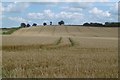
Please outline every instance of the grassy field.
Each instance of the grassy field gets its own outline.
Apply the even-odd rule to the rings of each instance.
[[[9,35],[16,31],[17,30],[21,28],[1,28],[0,30],[0,34],[5,35]]]
[[[3,62],[2,75],[3,77],[12,78],[64,78],[117,78],[118,76],[118,28],[114,28],[96,27],[85,27],[65,26],[48,26],[42,27],[44,26],[38,26],[40,27],[22,28],[14,32],[10,35],[3,35],[2,38],[2,48],[0,48],[1,51],[2,49],[2,58],[3,56],[2,64]]]

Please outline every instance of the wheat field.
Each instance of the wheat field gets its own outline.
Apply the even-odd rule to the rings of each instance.
[[[72,26],[38,26],[36,27],[22,28],[14,32],[13,34],[9,35],[3,35],[2,38],[2,45],[0,49],[1,51],[2,49],[2,66],[3,64],[2,71],[2,77],[9,78],[117,78],[118,76],[118,28],[112,28],[114,27],[109,28],[101,27],[92,27]]]

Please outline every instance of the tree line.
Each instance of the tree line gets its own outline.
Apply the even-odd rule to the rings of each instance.
[[[105,22],[104,24],[100,23],[94,23],[90,22],[92,23],[84,23],[83,26],[87,26],[100,27],[119,27],[120,26],[120,22]],[[24,27],[37,26],[37,24],[35,23],[31,24],[33,25],[22,23],[21,22],[20,27]],[[64,25],[66,23],[62,20],[58,22],[58,25]],[[43,24],[43,26],[44,26],[48,25],[45,21]],[[49,24],[50,25],[53,25],[51,20]],[[73,26],[75,25],[70,25]]]
[[[25,24],[27,23],[22,23],[21,22],[20,27],[28,27],[33,26],[37,26],[37,23],[33,23],[31,26],[29,23]],[[58,25],[64,25],[66,23],[62,20],[58,22]],[[46,26],[48,24],[45,22],[44,21],[43,26]],[[52,25],[52,21],[51,21],[49,25]]]
[[[119,27],[120,26],[120,22],[105,22],[104,24],[100,23],[84,23],[83,26],[93,26],[96,27],[94,26],[98,27],[96,26],[101,27]]]

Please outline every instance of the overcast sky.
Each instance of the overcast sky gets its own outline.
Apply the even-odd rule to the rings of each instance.
[[[29,24],[36,23],[42,25],[43,22],[46,22],[48,25],[51,20],[54,23],[52,24],[56,24],[59,22],[57,21],[64,20],[65,22],[65,24],[82,24],[86,22],[98,22],[102,23],[107,22],[117,22],[118,20],[118,3],[116,2],[110,2],[110,0],[109,0],[98,0],[103,2],[95,2],[97,1],[95,0],[90,1],[92,2],[60,2],[57,0],[59,2],[2,2],[2,6],[0,3],[1,10],[0,8],[0,12],[2,12],[2,27],[18,27],[22,22],[29,23]],[[43,0],[46,1],[48,0]],[[69,0],[72,1],[74,0]],[[85,0],[87,1],[89,0]],[[104,2],[102,1],[106,1]],[[111,0],[112,1],[114,0]]]

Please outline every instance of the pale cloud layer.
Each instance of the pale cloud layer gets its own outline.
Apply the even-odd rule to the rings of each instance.
[[[10,18],[10,20],[22,23],[23,22],[27,23],[31,21],[29,21],[23,18],[19,17],[8,17],[9,20]]]
[[[38,25],[40,22],[40,24],[45,21],[49,22],[50,21],[54,21],[56,23],[60,20],[65,20],[65,22],[69,24],[69,23],[74,24],[83,24],[85,22],[102,22],[104,23],[106,21],[116,21],[118,18],[118,3],[99,3],[101,4],[97,3],[90,2],[88,3],[61,3],[63,4],[57,3],[38,3],[22,2],[21,3],[17,2],[12,2],[14,3],[4,3],[4,4],[2,7],[0,4],[0,12],[3,12],[5,17],[0,16],[5,20],[3,20],[4,24],[11,23],[10,25],[12,25],[12,24],[17,26],[21,23],[23,22],[28,23],[38,22]],[[107,0],[100,0],[103,1],[109,1]],[[14,24],[13,24],[14,22],[18,22]],[[95,1],[97,0],[93,0],[91,1]],[[95,4],[99,4],[98,6]],[[84,0],[87,1],[89,0]],[[105,8],[107,9],[104,9]]]
[[[48,20],[46,19],[72,19],[83,18],[83,14],[82,14],[75,12],[71,13],[73,12],[67,12],[63,11],[59,13],[55,13],[50,10],[45,10],[41,13],[28,13],[28,18],[35,19],[42,19],[40,20],[44,19]]]
[[[0,16],[2,12],[2,4],[0,2]]]
[[[65,6],[67,7],[60,7],[65,11],[82,11],[84,9],[75,7],[71,7]]]
[[[2,10],[3,12],[2,8],[2,4],[0,2],[0,19],[1,21],[2,19]],[[0,25],[1,26],[2,25],[0,20]]]
[[[51,13],[51,10],[45,10],[41,13],[28,13],[28,18],[35,19],[50,19],[54,18],[54,14],[55,15],[52,11]]]
[[[83,18],[83,14],[75,12],[61,12],[55,16],[58,18],[67,19],[75,19],[73,20],[78,19],[82,19]]]
[[[2,7],[2,11],[5,12],[21,12],[25,10],[25,9],[29,7],[29,3],[19,3],[13,2],[15,3],[12,3],[6,6],[7,7]]]
[[[96,16],[101,17],[110,17],[111,14],[107,11],[104,11],[99,9],[95,7],[93,9],[89,11],[91,13]]]
[[[14,0],[2,0],[2,2],[118,2],[118,0],[16,0],[18,1]]]

